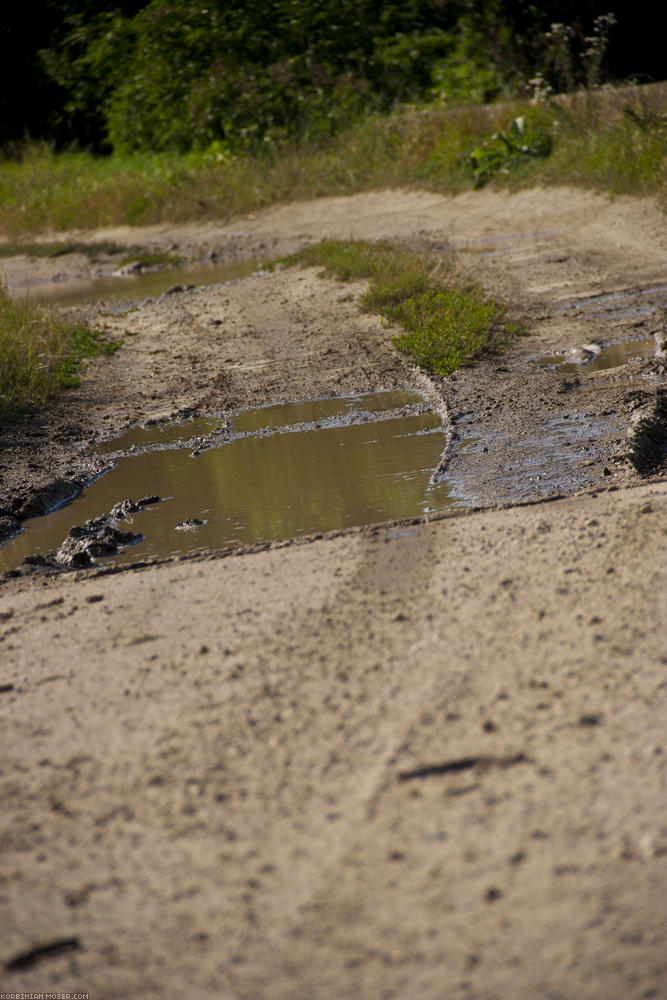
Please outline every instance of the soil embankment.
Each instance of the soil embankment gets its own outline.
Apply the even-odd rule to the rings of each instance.
[[[393,237],[456,253],[457,266],[509,300],[529,332],[503,354],[428,387],[449,421],[450,441],[442,466],[480,510],[361,530],[221,559],[213,554],[114,574],[95,570],[50,577],[27,571],[2,583],[0,593],[0,710],[3,714],[3,984],[12,991],[87,990],[95,997],[374,998],[661,998],[667,981],[665,767],[667,488],[660,467],[662,363],[649,355],[618,368],[554,371],[539,360],[586,344],[647,339],[662,331],[667,253],[665,218],[653,202],[555,190],[501,195],[488,191],[454,197],[390,192],[284,207],[227,225],[105,233],[99,237],[178,249],[191,257],[280,253],[322,236]],[[425,384],[389,347],[392,332],[355,308],[359,287],[335,284],[312,271],[279,271],[214,288],[177,292],[125,309],[85,307],[125,344],[114,358],[91,362],[87,379],[52,415],[6,432],[2,503],[14,514],[57,478],[66,484],[86,475],[85,442],[139,421],[310,397]],[[91,266],[56,259],[65,272]]]

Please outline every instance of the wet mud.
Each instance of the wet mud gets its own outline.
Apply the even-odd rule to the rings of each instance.
[[[15,572],[18,566],[78,569],[109,560],[124,564],[153,558],[171,558],[207,549],[221,549],[322,532],[335,531],[381,521],[403,518],[462,505],[446,481],[431,482],[447,439],[441,421],[420,395],[395,390],[371,395],[308,401],[243,411],[216,422],[209,419],[137,428],[100,446],[109,468],[76,498],[48,516],[25,520],[22,531],[0,549],[0,572]],[[136,503],[119,499],[154,491]],[[120,521],[130,520],[132,531],[123,531]]]
[[[27,257],[22,268],[10,265],[6,273],[2,275],[4,286],[12,297],[51,305],[74,306],[89,303],[103,303],[111,310],[122,308],[122,304],[168,295],[202,286],[231,283],[259,272],[271,262],[271,256],[267,252],[237,256],[232,248],[220,259],[217,251],[210,251],[204,259],[198,259],[176,266],[142,263],[141,258],[116,267],[112,258],[106,257],[106,263],[91,264],[89,260],[76,253],[63,255],[67,263],[61,268],[34,267],[39,261]],[[168,249],[176,250],[173,243]]]
[[[30,288],[36,295],[60,295],[61,308],[72,309],[123,342],[116,358],[90,365],[82,390],[68,394],[45,415],[19,417],[1,429],[4,466],[0,474],[0,538],[14,537],[29,520],[76,498],[111,462],[179,445],[195,458],[224,447],[239,433],[271,434],[272,408],[297,399],[305,409],[292,420],[327,427],[326,404],[335,407],[348,395],[410,386],[426,393],[443,429],[442,453],[434,461],[430,477],[470,504],[484,506],[548,499],[591,488],[604,481],[619,485],[659,472],[664,460],[664,419],[660,393],[664,378],[664,346],[667,285],[647,269],[633,285],[615,278],[610,268],[600,288],[602,271],[595,260],[568,246],[568,225],[511,230],[502,236],[434,232],[433,223],[416,213],[409,242],[455,259],[455,265],[505,295],[525,334],[498,356],[484,358],[446,379],[428,378],[411,367],[389,346],[393,331],[357,311],[355,301],[364,285],[342,286],[311,271],[256,272],[261,260],[333,232],[284,223],[282,233],[203,230],[184,239],[168,232],[153,235],[147,249],[183,252],[192,261],[179,271],[141,273],[141,267],[93,266],[80,254],[40,263],[4,262],[14,292]],[[213,543],[208,509],[181,509],[174,524],[198,517]],[[171,495],[168,488],[147,482],[142,490]],[[238,422],[232,435],[226,419],[232,413]],[[139,495],[131,484],[121,496]],[[260,419],[266,428],[240,422]],[[185,419],[195,420],[186,433],[182,425]]]

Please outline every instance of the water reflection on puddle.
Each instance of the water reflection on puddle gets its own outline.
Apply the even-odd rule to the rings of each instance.
[[[652,357],[656,351],[656,343],[653,337],[637,340],[627,341],[609,345],[603,348],[596,354],[584,351],[577,355],[576,360],[572,351],[572,358],[565,352],[561,354],[540,358],[539,364],[549,367],[565,374],[572,374],[584,370],[588,372],[613,368],[623,365],[633,358],[643,358]]]
[[[141,533],[145,540],[124,550],[113,561],[126,562],[326,531],[420,514],[429,509],[440,510],[459,504],[447,482],[430,487],[430,479],[446,443],[440,420],[416,394],[391,392],[270,407],[241,412],[231,428],[232,439],[193,458],[182,442],[201,432],[201,420],[195,432],[190,424],[147,427],[124,436],[125,448],[132,435],[142,435],[142,445],[157,444],[159,448],[119,458],[113,469],[94,482],[77,500],[52,514],[26,522],[24,531],[0,548],[0,571],[16,567],[30,553],[54,551],[64,539],[71,526],[108,512],[121,500],[155,494],[167,499],[120,522],[122,529]],[[184,532],[176,526],[191,518],[205,524]],[[329,425],[312,429],[316,421],[329,421]],[[171,434],[173,444],[164,448],[164,438]],[[121,445],[118,439],[105,447]],[[306,422],[304,430],[294,424]]]

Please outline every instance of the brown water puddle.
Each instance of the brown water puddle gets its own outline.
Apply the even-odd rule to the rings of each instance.
[[[583,351],[578,359],[570,358],[567,353],[558,354],[540,359],[538,364],[549,367],[565,374],[572,374],[584,369],[588,372],[603,370],[618,367],[626,363],[633,358],[643,358],[652,357],[656,352],[656,343],[653,337],[638,340],[626,341],[609,345],[603,348],[597,353]]]
[[[143,534],[143,540],[122,550],[112,561],[123,563],[267,541],[418,515],[428,510],[440,510],[460,504],[447,482],[432,486],[429,481],[445,446],[445,433],[440,421],[416,393],[391,392],[336,399],[317,400],[241,412],[228,429],[222,421],[205,421],[214,442],[216,430],[223,430],[230,438],[193,456],[192,441],[202,440],[203,421],[135,429],[103,447],[125,452],[112,469],[89,486],[75,501],[45,517],[25,521],[25,530],[0,548],[0,572],[17,567],[27,555],[53,551],[62,543],[71,527],[109,512],[119,501],[157,493],[163,500],[119,522],[120,530]],[[182,528],[186,521],[201,521],[197,527]],[[134,446],[144,449],[141,454],[126,453]]]
[[[249,257],[244,259],[213,263],[202,263],[175,268],[157,270],[135,275],[109,275],[99,278],[77,277],[29,282],[9,286],[8,291],[14,298],[26,298],[52,304],[56,303],[70,305],[101,301],[119,302],[158,296],[179,285],[183,287],[220,284],[245,278],[259,271],[266,258]]]

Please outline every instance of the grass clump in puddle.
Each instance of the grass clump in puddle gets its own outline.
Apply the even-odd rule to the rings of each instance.
[[[511,336],[519,333],[518,326],[508,321],[505,304],[489,296],[478,286],[453,287],[453,276],[447,262],[428,255],[404,250],[389,244],[358,241],[325,241],[288,258],[288,262],[322,266],[342,281],[365,279],[370,283],[359,304],[364,310],[378,313],[388,323],[400,325],[404,332],[393,338],[394,347],[433,374],[447,376],[463,365],[469,364],[483,353],[501,347]]]
[[[116,342],[104,341],[98,332],[91,330],[85,323],[54,316],[45,309],[11,299],[4,288],[0,287],[0,418],[25,408],[42,405],[62,390],[79,384],[79,372],[82,360],[88,357],[113,354],[120,345]]]

